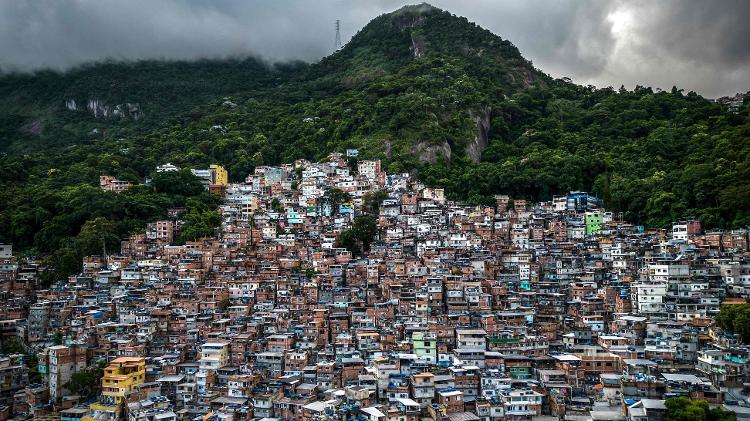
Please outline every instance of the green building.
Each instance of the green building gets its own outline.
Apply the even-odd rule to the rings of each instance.
[[[420,359],[428,360],[433,363],[437,363],[437,357],[436,336],[434,333],[414,332],[412,335],[412,341],[413,353]]]
[[[601,233],[602,215],[600,212],[587,212],[585,215],[585,229],[586,235],[596,235]]]

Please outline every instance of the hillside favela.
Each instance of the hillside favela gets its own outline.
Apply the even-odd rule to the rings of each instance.
[[[0,1],[0,70],[0,420],[246,421],[472,421],[717,421],[750,419],[750,57],[748,2],[486,1],[406,5],[397,1],[175,2]]]

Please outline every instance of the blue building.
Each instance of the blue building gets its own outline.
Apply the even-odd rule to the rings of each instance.
[[[296,210],[292,209],[287,209],[286,216],[287,222],[290,224],[300,224],[303,222],[303,218]]]
[[[588,210],[594,210],[599,208],[602,204],[602,200],[585,192],[575,191],[577,192],[570,192],[567,196],[567,201],[566,206],[568,211],[584,212]]]

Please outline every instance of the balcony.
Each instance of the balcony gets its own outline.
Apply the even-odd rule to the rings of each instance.
[[[427,388],[434,388],[434,382],[430,381],[425,381],[427,382],[414,382],[413,385],[416,391],[420,389]]]

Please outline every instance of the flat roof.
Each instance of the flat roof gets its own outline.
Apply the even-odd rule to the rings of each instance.
[[[419,406],[421,405],[417,402],[409,398],[398,398],[397,401],[402,404],[406,406]]]
[[[119,357],[114,360],[110,363],[121,363],[134,362],[138,362],[145,361],[145,359],[141,357]]]
[[[185,378],[185,376],[183,375],[166,375],[155,380],[158,382],[172,382],[179,381]]]
[[[692,374],[677,374],[663,373],[662,376],[668,381],[688,382],[693,384],[704,383],[700,378]]]
[[[580,361],[582,360],[578,357],[574,355],[570,354],[564,354],[560,355],[553,355],[553,359],[554,358],[561,361]]]
[[[655,366],[658,364],[657,363],[651,360],[645,359],[623,359],[623,362],[625,362],[625,364],[632,365]]]
[[[438,393],[444,396],[453,396],[461,394],[463,394],[464,393],[456,390],[452,390],[450,391],[438,391]]]
[[[374,407],[365,407],[367,408],[362,408],[361,411],[367,414],[378,418],[381,417],[385,417],[385,414],[384,414],[376,408]]]

